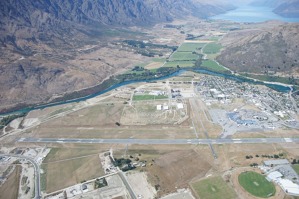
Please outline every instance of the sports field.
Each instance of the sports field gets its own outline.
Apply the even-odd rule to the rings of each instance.
[[[220,199],[218,198],[225,199],[232,199],[236,198],[236,195],[232,188],[219,176],[218,177],[214,177],[203,180],[200,181],[192,184],[192,187],[193,189],[201,199]]]
[[[239,175],[238,179],[241,186],[248,192],[253,195],[257,197],[266,198],[270,197],[274,195],[275,195],[276,190],[275,187],[272,182],[270,182],[262,175],[258,173],[250,171],[251,172],[244,172]]]
[[[176,52],[171,56],[170,61],[196,61],[199,57],[198,55],[194,54],[191,53],[193,52],[177,52],[179,51]]]
[[[183,43],[178,49],[177,51],[182,52],[192,52],[198,50],[199,50],[204,47],[205,43]]]

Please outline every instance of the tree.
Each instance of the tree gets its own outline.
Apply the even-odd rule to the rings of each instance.
[[[293,159],[292,164],[296,164],[297,162],[297,160],[295,159]]]

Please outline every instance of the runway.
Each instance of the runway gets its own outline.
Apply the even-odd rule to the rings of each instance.
[[[36,143],[72,143],[95,144],[129,144],[152,145],[174,145],[203,144],[207,145],[212,144],[246,144],[269,143],[299,143],[299,138],[252,138],[230,139],[87,139],[65,138],[20,138],[17,142]]]

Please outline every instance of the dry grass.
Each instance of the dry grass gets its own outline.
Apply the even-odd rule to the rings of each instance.
[[[105,174],[104,173],[98,155],[99,152],[100,151],[86,148],[84,149],[53,149],[49,154],[45,160],[43,167],[45,169],[46,177],[46,192],[49,193],[81,182],[87,180],[95,178]]]
[[[203,102],[197,99],[190,99],[190,114],[193,121],[196,129],[200,138],[206,138],[205,132],[205,130],[210,138],[214,138],[218,137],[221,133],[222,132],[222,128],[220,125],[213,123],[212,122],[207,108]]]
[[[115,127],[101,127],[99,126],[90,128],[88,127],[85,128],[81,127],[71,127],[63,126],[59,128],[55,127],[49,127],[37,128],[32,131],[33,132],[30,136],[31,138],[34,134],[34,137],[55,138],[96,138],[109,139],[107,138],[116,139],[128,138],[151,139],[167,139],[184,138],[188,139],[191,138],[195,138],[193,130],[188,126],[164,125],[152,125],[130,126],[125,126],[117,127],[115,124]]]
[[[149,70],[154,69],[160,68],[164,63],[160,62],[154,62],[152,63],[151,63],[145,66],[144,68]]]
[[[281,153],[286,154],[287,154],[287,152],[284,148],[277,144],[230,144],[232,145],[226,144],[228,145],[214,145],[214,149],[215,149],[218,155],[219,167],[218,166],[219,171],[225,171],[233,167],[241,167],[248,166],[253,163],[256,163],[261,164],[263,160],[268,160],[268,158],[262,158],[261,155],[272,155]],[[251,159],[246,159],[246,155],[250,155],[254,157]],[[259,158],[254,156],[259,155]]]
[[[17,199],[18,197],[19,184],[20,178],[20,174],[22,169],[21,166],[16,166],[16,167],[9,177],[8,178],[6,182],[0,187],[0,199]]]
[[[233,135],[233,138],[259,138],[276,137],[278,138],[283,137],[298,137],[298,130],[294,129],[278,129],[274,130],[261,132],[243,132],[237,133]]]
[[[170,152],[163,155],[156,159],[154,165],[148,168],[149,174],[152,184],[160,186],[160,190],[157,195],[161,196],[173,192],[178,188],[187,187],[190,181],[195,178],[200,178],[204,176],[208,171],[211,167],[210,163],[208,163],[202,155],[191,149],[189,150],[183,150]],[[201,151],[204,153],[207,151]]]

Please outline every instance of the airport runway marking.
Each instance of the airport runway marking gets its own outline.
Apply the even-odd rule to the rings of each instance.
[[[289,143],[292,142],[293,142],[291,138],[284,138],[285,142]]]

